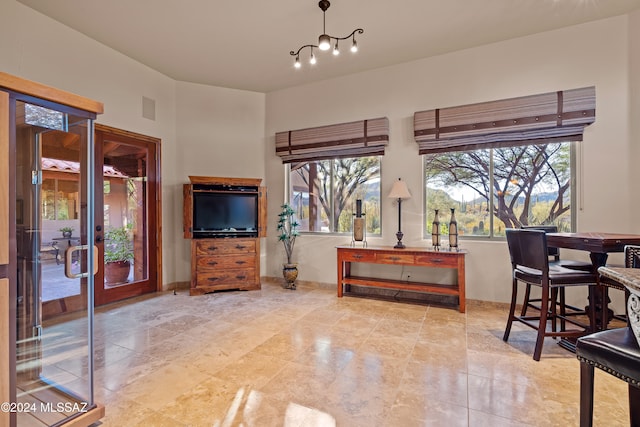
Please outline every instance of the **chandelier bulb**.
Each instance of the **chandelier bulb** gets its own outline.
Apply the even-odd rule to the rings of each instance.
[[[296,56],[294,64],[294,67],[298,69],[301,68],[301,64],[299,58],[299,56]]]
[[[309,63],[313,65],[316,64],[316,58],[313,52],[312,51],[311,55]]]
[[[335,56],[339,55],[338,41],[337,40],[333,50],[333,55]]]
[[[318,47],[321,50],[325,51],[329,49],[330,47],[330,38],[327,34],[323,34],[319,36],[319,40]]]
[[[353,40],[350,51],[356,53],[358,50],[357,42],[356,41],[355,37],[354,35]]]

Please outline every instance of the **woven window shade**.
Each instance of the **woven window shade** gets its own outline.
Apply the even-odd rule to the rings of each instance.
[[[484,148],[501,147],[567,141],[581,141],[584,127],[595,121],[595,87],[582,88],[481,103],[419,112],[414,113],[414,137],[419,146],[419,154],[472,150]]]
[[[346,123],[276,133],[276,154],[282,158],[283,163],[303,162],[337,158],[383,155],[389,140],[389,128],[387,117]]]

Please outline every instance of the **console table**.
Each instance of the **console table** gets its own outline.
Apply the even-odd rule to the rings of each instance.
[[[465,250],[455,252],[430,250],[425,248],[413,248],[395,249],[391,246],[365,247],[339,246],[337,250],[338,277],[337,288],[337,296],[342,298],[344,289],[350,285],[365,286],[403,290],[434,293],[458,296],[460,312],[465,312]],[[448,285],[398,280],[355,276],[351,275],[351,263],[365,263],[438,268],[457,269],[457,284]]]

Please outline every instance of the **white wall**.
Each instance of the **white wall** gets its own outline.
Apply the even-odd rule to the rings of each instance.
[[[172,163],[179,175],[177,191],[182,199],[182,183],[189,183],[189,176],[235,177],[264,179],[264,130],[265,94],[259,93],[180,82],[177,85],[177,144],[179,148]],[[181,247],[179,259],[176,266],[176,276],[185,282],[190,278],[190,241],[183,239],[181,219],[178,227],[164,228],[174,230],[177,246]],[[175,217],[182,219],[182,200],[174,205]],[[264,260],[264,247],[261,256]]]
[[[628,192],[627,196],[631,204],[630,208],[632,221],[630,230],[636,233],[640,233],[640,201],[637,183],[640,176],[638,172],[638,165],[640,161],[640,9],[629,15],[629,38],[630,85],[631,101],[630,108],[630,154],[627,158],[629,165],[630,176],[628,178],[627,185],[621,186],[626,188]]]
[[[264,149],[264,95],[253,93],[179,83],[13,0],[0,0],[0,70],[5,72],[87,97],[104,103],[105,112],[96,122],[161,139],[163,220],[163,280],[165,288],[175,281],[189,281],[189,257],[188,242],[182,238],[182,184],[188,181],[188,175],[207,174],[218,176],[246,176],[262,178],[264,167],[262,156]],[[142,118],[142,96],[155,100],[156,120]],[[240,154],[246,154],[241,161],[235,161]],[[179,121],[183,126],[178,133],[177,126]]]
[[[578,230],[621,232],[636,231],[626,184],[630,171],[630,163],[622,159],[630,152],[629,121],[628,17],[622,16],[512,40],[331,80],[269,93],[266,101],[267,117],[266,134],[268,138],[266,175],[270,193],[269,222],[275,224],[278,207],[284,196],[284,168],[274,152],[274,134],[280,131],[383,116],[390,120],[390,142],[382,163],[383,233],[380,239],[369,238],[369,244],[394,244],[397,227],[397,207],[385,197],[394,181],[399,177],[406,181],[414,197],[402,204],[404,243],[420,246],[430,245],[422,237],[423,186],[420,157],[413,136],[413,113],[417,111],[587,86],[596,85],[596,122],[586,129],[579,161],[584,173],[580,175]],[[510,294],[510,268],[506,243],[462,240],[461,246],[469,250],[467,261],[467,298],[507,302]],[[298,240],[295,257],[301,265],[299,279],[336,283],[335,245],[348,244],[350,237],[302,235]],[[281,274],[281,258],[269,257],[266,274],[277,277]],[[267,244],[269,253],[282,253],[272,228]],[[588,260],[585,253],[566,254]]]

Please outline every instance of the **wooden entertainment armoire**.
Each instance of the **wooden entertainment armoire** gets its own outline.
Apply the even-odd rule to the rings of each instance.
[[[185,238],[191,239],[191,270],[190,295],[198,295],[223,290],[255,290],[261,288],[260,275],[260,237],[266,237],[266,188],[261,186],[261,179],[190,176],[190,183],[183,186],[184,202],[184,212],[183,229]],[[249,230],[231,228],[223,230],[204,230],[193,226],[197,218],[196,201],[199,196],[242,197],[255,201],[255,218],[257,225]]]

